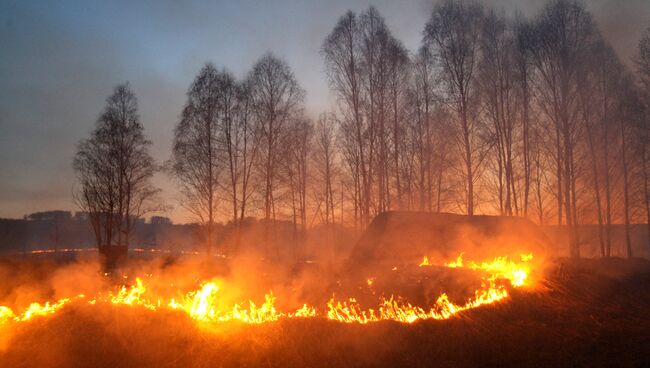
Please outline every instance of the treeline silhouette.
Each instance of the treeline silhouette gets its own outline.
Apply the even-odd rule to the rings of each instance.
[[[242,228],[248,217],[262,217],[264,251],[268,257],[282,247],[275,223],[290,222],[294,241],[305,243],[308,228],[338,224],[362,230],[380,212],[400,210],[525,216],[541,225],[556,224],[563,227],[572,257],[580,256],[582,224],[596,224],[599,255],[612,256],[614,223],[623,223],[626,256],[634,256],[631,231],[632,223],[650,223],[649,165],[650,29],[640,41],[633,72],[617,56],[582,3],[574,0],[549,0],[534,17],[511,16],[470,1],[444,0],[437,4],[424,28],[421,48],[411,52],[392,33],[382,15],[373,6],[359,14],[350,11],[340,17],[320,47],[335,104],[313,122],[304,111],[304,92],[287,62],[271,53],[264,54],[241,79],[207,62],[187,90],[187,100],[174,131],[173,150],[163,169],[176,179],[183,197],[180,203],[204,231],[204,244],[208,252],[217,243],[215,226],[225,220],[235,229],[232,244],[220,251],[239,252]],[[138,218],[162,208],[150,179],[158,168],[148,152],[149,145],[137,112],[137,101],[128,84],[117,86],[89,139],[81,141],[74,163],[80,182],[76,198],[82,210],[87,211],[98,247],[128,247]]]
[[[96,241],[88,214],[81,211],[74,213],[69,211],[56,210],[26,214],[23,219],[0,219],[0,255],[13,255],[20,254],[52,256],[73,259],[80,253],[97,250]],[[150,255],[169,254],[173,255],[205,253],[206,232],[198,223],[174,224],[169,218],[161,216],[152,216],[146,222],[143,218],[135,221],[130,243],[130,250],[145,256]],[[272,225],[275,231],[277,241],[286,245],[278,249],[274,257],[291,262],[297,259],[322,259],[333,260],[348,253],[357,235],[354,231],[338,226],[323,227],[319,226],[310,229],[308,242],[299,242],[293,223],[289,221],[274,221]],[[244,251],[259,255],[264,253],[265,221],[249,217],[242,220],[238,232],[232,223],[215,223],[214,228],[214,242],[220,246],[221,251],[214,256],[221,257],[234,245],[236,235]]]
[[[33,213],[21,219],[0,219],[0,255],[16,255],[20,254],[68,259],[75,259],[80,253],[96,251],[97,247],[87,213],[57,210]],[[292,221],[276,221],[273,225],[277,233],[277,240],[283,244],[274,256],[289,262],[299,259],[326,263],[343,261],[355,248],[359,233],[339,225],[315,226],[308,229],[304,238],[299,238]],[[148,221],[138,220],[131,238],[131,251],[140,256],[167,254],[175,255],[205,253],[206,231],[198,224],[173,224],[169,218],[153,215]],[[241,225],[239,236],[241,251],[264,253],[265,224],[253,218],[246,218]],[[580,225],[577,230],[580,234],[582,254],[587,257],[599,256],[598,225]],[[568,234],[564,228],[556,225],[541,226],[542,231],[552,242],[551,254],[565,255]],[[236,231],[234,225],[230,223],[215,223],[215,244],[226,253],[234,245]],[[648,236],[645,225],[632,225],[630,229],[632,247],[637,257],[650,257],[650,250],[646,247]],[[612,255],[621,257],[626,255],[624,224],[612,225]],[[421,227],[425,232],[433,226],[445,226],[441,224],[412,224]],[[215,256],[224,256],[220,250]],[[417,232],[409,235],[418,238]]]
[[[57,210],[53,211],[38,212],[27,215],[22,219],[0,219],[0,241],[2,253],[28,253],[34,251],[70,251],[96,248],[96,240],[93,234],[88,213],[80,211],[75,213],[69,211]],[[194,224],[173,224],[167,217],[153,216],[146,222],[142,219],[137,219],[132,237],[134,247],[193,251],[192,244],[200,243],[198,226]]]

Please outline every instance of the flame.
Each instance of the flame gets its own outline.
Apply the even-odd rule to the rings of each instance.
[[[5,306],[0,306],[0,324],[4,324],[9,321],[15,319],[16,317],[12,309],[9,308]]]
[[[431,266],[430,265],[429,260],[427,256],[424,256],[422,261],[419,265],[419,267]]]
[[[524,254],[520,256],[522,263],[516,263],[507,257],[496,257],[492,260],[478,263],[473,261],[463,262],[464,253],[460,253],[458,257],[453,261],[443,263],[444,267],[455,268],[467,268],[473,270],[485,272],[487,276],[483,278],[482,286],[463,304],[456,304],[451,301],[446,293],[442,293],[436,301],[434,306],[427,310],[407,303],[403,303],[392,296],[388,299],[382,298],[378,308],[363,309],[354,298],[350,298],[346,301],[336,301],[333,297],[328,303],[328,318],[339,322],[350,323],[354,322],[363,324],[385,320],[389,320],[407,323],[412,323],[418,320],[425,320],[432,319],[436,320],[447,319],[463,311],[498,302],[509,296],[508,289],[497,281],[501,279],[509,280],[512,287],[525,286],[530,270],[526,263],[533,259],[533,254]],[[418,267],[432,266],[429,257],[424,256]]]
[[[284,314],[278,312],[275,307],[275,296],[271,293],[265,294],[265,302],[258,307],[254,302],[250,300],[246,303],[236,304],[229,310],[223,311],[219,309],[220,302],[218,293],[220,289],[218,285],[214,282],[207,282],[198,290],[187,294],[180,303],[176,302],[173,298],[169,304],[169,308],[184,311],[193,319],[204,322],[222,322],[235,320],[246,323],[261,323],[275,321],[284,316]],[[309,308],[305,305],[295,313],[305,314]],[[248,308],[242,306],[248,303]]]
[[[317,316],[317,312],[315,308],[306,304],[303,304],[303,306],[290,315],[289,313],[289,317],[294,318],[312,318]]]
[[[521,262],[517,263],[504,256],[500,256],[488,261],[477,262],[473,261],[463,262],[464,252],[461,252],[455,260],[443,263],[445,267],[454,268],[466,268],[477,271],[482,271],[490,275],[490,280],[503,279],[508,279],[513,287],[519,287],[525,285],[530,273],[530,267],[526,264],[534,258],[532,253],[520,255]],[[419,267],[431,266],[428,257],[425,256]]]
[[[223,295],[224,284],[217,280],[211,280],[200,284],[199,288],[183,294],[179,293],[176,298],[167,299],[156,297],[142,278],[138,277],[132,285],[119,287],[116,291],[100,293],[89,299],[83,293],[74,297],[60,299],[54,302],[32,303],[23,312],[17,313],[7,306],[0,306],[0,325],[15,322],[27,321],[38,316],[52,315],[72,302],[84,300],[89,305],[100,303],[144,308],[153,311],[164,309],[181,312],[200,323],[212,323],[234,321],[252,324],[272,322],[285,318],[316,318],[321,315],[315,307],[305,304],[293,312],[284,312],[276,309],[276,298],[271,291],[264,295],[264,302],[258,303],[251,300],[229,305]],[[412,323],[419,320],[438,320],[450,318],[463,311],[502,301],[510,295],[507,286],[502,280],[508,280],[511,286],[516,288],[528,285],[530,270],[529,262],[534,258],[532,254],[520,254],[520,262],[516,262],[505,256],[479,262],[463,260],[464,252],[453,261],[445,262],[440,266],[452,268],[465,268],[482,273],[482,285],[466,302],[458,304],[450,300],[446,293],[442,293],[431,307],[427,308],[412,305],[399,296],[381,297],[376,307],[364,309],[354,297],[341,301],[337,300],[333,297],[327,302],[327,311],[324,315],[327,319],[345,323],[366,323],[389,320],[404,323]],[[419,267],[433,266],[429,257],[424,256]],[[370,277],[366,281],[369,287],[373,285],[376,277]]]
[[[418,320],[426,320],[430,319],[439,320],[448,319],[462,311],[497,302],[509,296],[507,290],[503,288],[487,288],[476,292],[475,296],[462,305],[458,305],[450,301],[445,292],[439,296],[434,306],[428,310],[408,303],[402,303],[392,296],[388,299],[382,298],[379,306],[376,310],[372,308],[365,310],[357,303],[356,299],[351,298],[347,301],[336,301],[333,297],[328,303],[328,319],[345,323],[359,323],[363,324],[385,320],[395,321],[405,323],[412,323]]]
[[[146,289],[141,278],[137,277],[136,280],[136,284],[128,288],[126,286],[122,286],[119,290],[117,294],[110,297],[110,302],[114,304],[123,305],[133,306],[135,305],[144,307],[151,310],[155,310],[159,306],[160,302],[154,304],[147,300],[142,298],[146,291]]]
[[[60,309],[72,300],[68,298],[65,298],[51,304],[48,302],[42,305],[39,303],[31,303],[24,313],[20,316],[20,320],[28,320],[36,316],[41,316],[55,313],[56,311]]]
[[[463,259],[464,252],[461,252],[455,261],[447,262],[443,264],[447,267],[454,268],[462,268],[463,266]]]
[[[16,314],[11,308],[4,306],[0,306],[0,324],[4,324],[10,321],[27,321],[35,317],[49,315],[53,314],[74,300],[85,297],[81,295],[71,298],[62,298],[55,302],[46,302],[43,304],[36,302],[31,303],[22,313]]]

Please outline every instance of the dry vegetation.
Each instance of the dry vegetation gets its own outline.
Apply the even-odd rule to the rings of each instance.
[[[645,366],[650,362],[646,353],[650,347],[650,321],[647,316],[650,299],[650,262],[639,260],[626,261],[617,259],[572,261],[561,259],[552,262],[535,289],[513,290],[512,298],[502,303],[469,311],[447,321],[422,321],[410,325],[391,322],[382,322],[365,325],[337,323],[323,319],[286,320],[260,325],[245,325],[230,323],[202,326],[182,314],[166,311],[152,312],[143,308],[91,306],[84,304],[68,306],[55,315],[32,320],[4,335],[0,365],[9,367],[30,366],[150,366],[154,367],[177,366],[492,366]],[[32,282],[47,275],[30,272],[32,279],[25,279],[16,274],[11,283]],[[50,272],[53,264],[36,267],[43,272]],[[9,286],[4,278],[3,299],[7,296]],[[26,267],[14,262],[12,272]]]

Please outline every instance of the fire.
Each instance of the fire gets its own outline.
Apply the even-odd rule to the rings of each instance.
[[[464,252],[461,252],[455,261],[447,262],[444,265],[447,267],[454,268],[458,268],[463,267],[463,260],[462,258],[464,254]]]
[[[36,302],[31,303],[22,313],[16,314],[11,308],[4,306],[0,306],[0,325],[4,324],[10,321],[26,321],[39,316],[44,316],[53,314],[64,307],[66,305],[77,299],[83,298],[83,295],[79,295],[71,298],[62,298],[55,302],[46,302],[43,304]]]
[[[455,268],[466,268],[487,273],[483,280],[482,287],[475,291],[474,295],[463,304],[454,304],[444,292],[439,296],[434,306],[427,310],[407,303],[403,303],[392,296],[388,299],[382,298],[378,308],[363,309],[353,297],[344,302],[336,301],[333,297],[328,303],[328,319],[346,323],[365,323],[389,320],[407,323],[412,323],[418,320],[425,320],[432,319],[436,320],[447,319],[463,311],[494,303],[509,297],[508,289],[497,281],[501,279],[509,280],[513,287],[525,286],[530,269],[525,263],[532,260],[532,254],[521,254],[521,263],[517,263],[506,257],[496,257],[492,260],[478,263],[473,261],[463,262],[463,252],[453,261],[443,263],[444,267]],[[418,267],[432,266],[429,257],[424,256]]]
[[[382,298],[378,308],[364,310],[353,297],[346,301],[336,301],[333,297],[328,303],[328,319],[346,323],[359,323],[363,324],[387,320],[405,323],[412,323],[418,320],[439,320],[448,319],[462,311],[497,302],[509,296],[506,289],[492,287],[476,291],[475,296],[462,305],[458,305],[450,301],[445,292],[439,296],[434,306],[428,310],[406,303],[402,303],[392,296],[388,299]]]
[[[220,300],[218,294],[220,290],[219,286],[214,282],[207,282],[198,290],[187,294],[179,304],[174,299],[167,305],[172,309],[184,311],[193,319],[203,322],[222,322],[235,320],[246,323],[262,323],[275,321],[284,316],[284,314],[278,312],[275,307],[275,298],[273,294],[269,293],[265,295],[265,301],[258,307],[254,302],[249,300],[248,303],[235,304],[231,309],[224,311],[219,309]],[[309,308],[305,305],[295,313],[304,315]],[[245,304],[249,306],[244,307]]]
[[[445,267],[454,268],[466,268],[477,271],[482,271],[490,275],[490,280],[505,279],[510,280],[512,287],[520,287],[525,285],[530,273],[530,268],[527,263],[533,259],[532,253],[524,254],[520,255],[521,262],[516,262],[504,256],[500,256],[488,261],[477,262],[473,261],[466,262],[463,260],[464,252],[461,252],[455,261],[443,263]],[[425,259],[420,263],[420,267],[430,265],[428,259],[425,255]]]
[[[294,318],[312,318],[317,316],[317,312],[315,308],[306,304],[302,304],[304,305],[293,313],[294,314],[289,314],[289,317]]]
[[[15,319],[16,317],[12,309],[9,308],[5,306],[0,306],[0,324],[4,324],[8,321]]]
[[[122,286],[115,291],[102,293],[89,298],[82,294],[73,297],[60,299],[54,302],[32,303],[23,312],[17,313],[7,306],[0,306],[0,326],[8,323],[26,321],[38,316],[47,316],[55,313],[69,304],[78,301],[84,301],[91,305],[100,303],[143,308],[153,311],[166,309],[183,313],[200,323],[213,323],[233,321],[251,324],[267,323],[287,318],[315,318],[322,316],[330,320],[346,323],[359,323],[363,324],[380,321],[394,321],[404,323],[412,323],[419,320],[437,320],[448,319],[463,311],[502,301],[509,296],[507,285],[502,282],[507,279],[511,286],[516,288],[527,285],[530,272],[529,262],[533,259],[533,254],[521,254],[518,262],[506,257],[496,257],[491,260],[478,262],[462,260],[465,253],[461,253],[455,260],[438,264],[442,267],[457,268],[465,268],[482,273],[482,285],[472,296],[462,303],[456,303],[450,300],[446,293],[442,293],[431,307],[427,308],[412,305],[399,296],[381,297],[376,307],[364,309],[354,297],[341,301],[332,297],[327,304],[327,312],[322,314],[314,307],[306,304],[293,311],[287,312],[276,309],[276,296],[270,290],[264,297],[263,302],[257,303],[251,300],[229,305],[224,297],[224,284],[218,280],[203,282],[198,289],[179,294],[174,298],[167,299],[155,296],[142,278],[137,278],[132,286]],[[434,265],[429,257],[424,256],[419,266],[426,267]],[[373,285],[376,277],[371,277],[366,280],[368,287]]]
[[[116,295],[110,296],[110,302],[114,304],[123,305],[127,305],[131,306],[135,305],[144,307],[148,309],[154,310],[158,307],[160,303],[154,304],[147,300],[142,298],[146,291],[146,289],[141,278],[136,278],[136,284],[127,289],[126,285],[121,287]]]
[[[429,260],[427,256],[424,256],[422,261],[419,265],[419,267],[431,266],[430,265]]]
[[[71,298],[65,298],[51,304],[52,303],[46,302],[43,306],[39,303],[32,303],[23,313],[19,318],[23,321],[28,320],[36,316],[42,316],[54,313],[65,305],[71,302]]]

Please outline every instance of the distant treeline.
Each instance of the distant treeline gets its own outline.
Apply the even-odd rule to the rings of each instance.
[[[599,236],[599,227],[595,224],[586,224],[577,226],[577,232],[579,240],[579,245],[582,256],[588,258],[597,257],[601,255]],[[631,248],[635,257],[646,258],[650,258],[650,249],[647,245],[649,241],[648,230],[646,224],[631,224],[629,230]],[[549,225],[547,226],[541,226],[542,230],[549,238],[559,254],[565,256],[569,256],[569,233],[566,226]],[[615,224],[611,226],[611,256],[618,257],[627,257],[626,233],[625,224]]]
[[[0,254],[30,253],[36,251],[77,251],[97,248],[96,240],[87,213],[81,211],[75,213],[57,210],[33,213],[21,219],[0,219]],[[351,230],[339,226],[315,227],[310,230],[308,239],[289,221],[274,221],[271,236],[278,259],[315,258],[319,252],[346,254],[345,249],[353,246],[356,241],[356,234]],[[140,219],[136,221],[131,239],[131,249],[162,250],[177,253],[205,251],[206,233],[200,224],[174,224],[168,217],[154,216],[147,221]],[[265,253],[265,221],[247,217],[241,224],[238,243],[235,239],[235,228],[232,223],[215,223],[215,239],[217,254],[252,252]]]
[[[64,251],[87,249],[96,249],[96,242],[86,212],[48,211],[30,214],[21,219],[0,219],[0,254],[29,253],[35,251]],[[344,258],[355,245],[359,234],[352,229],[337,226],[333,227],[319,226],[311,228],[306,234],[299,232],[290,221],[276,221],[274,225],[274,242],[280,259],[292,259],[296,257],[315,260]],[[139,220],[136,225],[131,248],[148,250],[153,249],[168,251],[173,253],[194,252],[203,252],[206,233],[199,224],[174,224],[167,217],[153,216],[147,221]],[[265,254],[264,221],[248,218],[243,223],[238,253],[254,250],[261,254]],[[589,257],[599,256],[598,226],[594,225],[583,225],[578,227],[582,255]],[[222,224],[215,224],[215,231],[217,254],[224,254],[235,251],[235,228],[232,223]],[[648,233],[645,224],[634,224],[630,229],[632,246],[637,256],[650,258],[650,251],[645,245],[648,241]],[[568,233],[566,227],[550,226],[542,226],[542,231],[547,235],[556,248],[557,254],[568,255]],[[625,225],[617,224],[612,226],[612,256],[626,256]]]
[[[542,225],[560,225],[566,228],[571,256],[580,257],[580,226],[596,222],[600,256],[612,256],[614,223],[625,223],[624,241],[628,257],[634,257],[631,224],[650,222],[650,28],[642,37],[631,69],[619,58],[582,2],[574,0],[548,0],[533,17],[512,16],[473,1],[443,0],[436,4],[423,28],[421,45],[408,51],[376,8],[342,14],[320,46],[333,103],[315,119],[305,114],[305,92],[287,62],[270,52],[260,57],[245,76],[236,76],[224,68],[207,62],[188,87],[186,100],[174,130],[173,148],[164,166],[182,193],[180,204],[203,227],[207,252],[218,243],[217,221],[227,219],[240,232],[248,217],[264,218],[264,224],[289,220],[304,239],[314,226],[341,224],[363,230],[377,214],[394,210],[523,216]],[[116,86],[88,139],[81,141],[73,163],[80,184],[75,196],[81,209],[88,212],[99,247],[131,247],[136,218],[162,210],[152,179],[159,167],[149,153],[150,142],[139,119],[137,98],[128,84]],[[264,241],[267,253],[272,252],[270,234],[276,230],[266,227]]]
[[[56,211],[46,211],[27,215],[22,219],[0,219],[0,252],[29,252],[33,250],[55,250],[96,248],[96,241],[89,220],[88,214],[84,212]],[[147,223],[142,219],[137,220],[133,237],[135,247],[170,249],[177,247],[188,249],[198,241],[197,234],[199,233],[195,224],[187,224],[179,225],[173,224],[167,217],[153,216]]]

